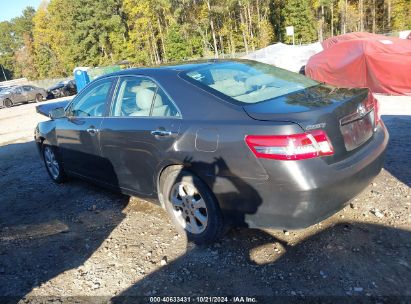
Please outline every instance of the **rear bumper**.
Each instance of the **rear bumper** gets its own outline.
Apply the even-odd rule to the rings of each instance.
[[[226,216],[235,219],[236,224],[245,224],[250,227],[263,227],[297,229],[307,227],[324,219],[341,209],[354,197],[366,187],[380,171],[382,167],[389,136],[385,127],[382,122],[371,140],[356,153],[347,159],[331,165],[326,164],[323,159],[313,159],[301,161],[276,161],[268,160],[263,163],[269,175],[269,179],[265,181],[249,181],[239,189],[242,197],[228,199],[223,195],[220,200],[218,192],[216,195]]]

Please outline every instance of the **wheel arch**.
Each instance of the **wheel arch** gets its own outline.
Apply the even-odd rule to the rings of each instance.
[[[187,167],[182,164],[174,163],[168,163],[167,165],[163,165],[159,171],[156,177],[156,187],[158,198],[160,202],[162,208],[165,209],[165,205],[164,200],[162,193],[162,189],[164,182],[164,180],[168,172],[173,170],[175,169],[179,169],[181,170],[186,168]]]
[[[171,162],[162,166],[158,173],[156,177],[156,187],[158,198],[162,207],[165,208],[164,201],[164,199],[162,195],[162,189],[164,182],[165,178],[167,175],[167,173],[171,171],[176,169],[183,170],[187,171],[199,178],[210,191],[215,198],[219,206],[220,204],[216,196],[210,188],[210,187],[206,180],[197,172],[191,168],[188,164],[174,163]]]

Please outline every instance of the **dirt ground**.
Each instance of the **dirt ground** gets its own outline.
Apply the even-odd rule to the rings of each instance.
[[[47,174],[33,143],[33,130],[37,122],[47,118],[35,113],[35,103],[0,110],[0,296],[14,296],[15,301],[46,299],[37,297],[102,296],[99,300],[106,301],[116,296],[291,296],[308,297],[312,296],[339,297],[348,295],[370,297],[401,297],[395,299],[407,302],[411,300],[411,98],[386,97],[380,96],[382,114],[391,135],[389,149],[383,171],[369,186],[344,209],[330,218],[305,230],[293,231],[237,229],[232,231],[219,242],[209,247],[197,247],[187,244],[186,240],[177,234],[163,210],[159,207],[139,199],[116,194],[75,179],[64,185],[53,184]],[[270,302],[275,298],[261,298],[260,302]],[[379,298],[379,302],[390,301],[394,298]]]

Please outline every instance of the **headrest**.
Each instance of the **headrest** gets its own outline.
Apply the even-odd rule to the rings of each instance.
[[[136,95],[136,103],[140,110],[149,110],[151,107],[154,96],[155,93],[152,90],[148,89],[140,88],[142,89],[137,90]]]
[[[156,94],[155,102],[154,104],[154,108],[160,107],[164,105],[162,98],[159,94]]]

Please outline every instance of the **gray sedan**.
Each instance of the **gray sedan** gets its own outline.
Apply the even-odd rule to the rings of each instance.
[[[67,175],[78,177],[126,194],[139,196],[160,204],[166,209],[177,229],[192,241],[199,244],[212,242],[230,226],[272,227],[285,229],[306,227],[318,222],[344,207],[346,203],[364,189],[381,170],[388,139],[388,133],[378,113],[378,103],[366,89],[340,89],[318,83],[301,75],[252,61],[222,61],[214,60],[188,64],[155,68],[125,70],[99,78],[91,83],[63,108],[61,103],[40,105],[36,110],[50,116],[51,120],[40,122],[35,130],[35,139],[49,175],[57,183],[63,182]]]
[[[22,103],[27,103],[33,101],[40,102],[46,99],[48,93],[44,89],[29,85],[25,85],[21,86],[16,86],[8,88],[4,90],[0,91],[0,107],[11,107],[14,105]]]

